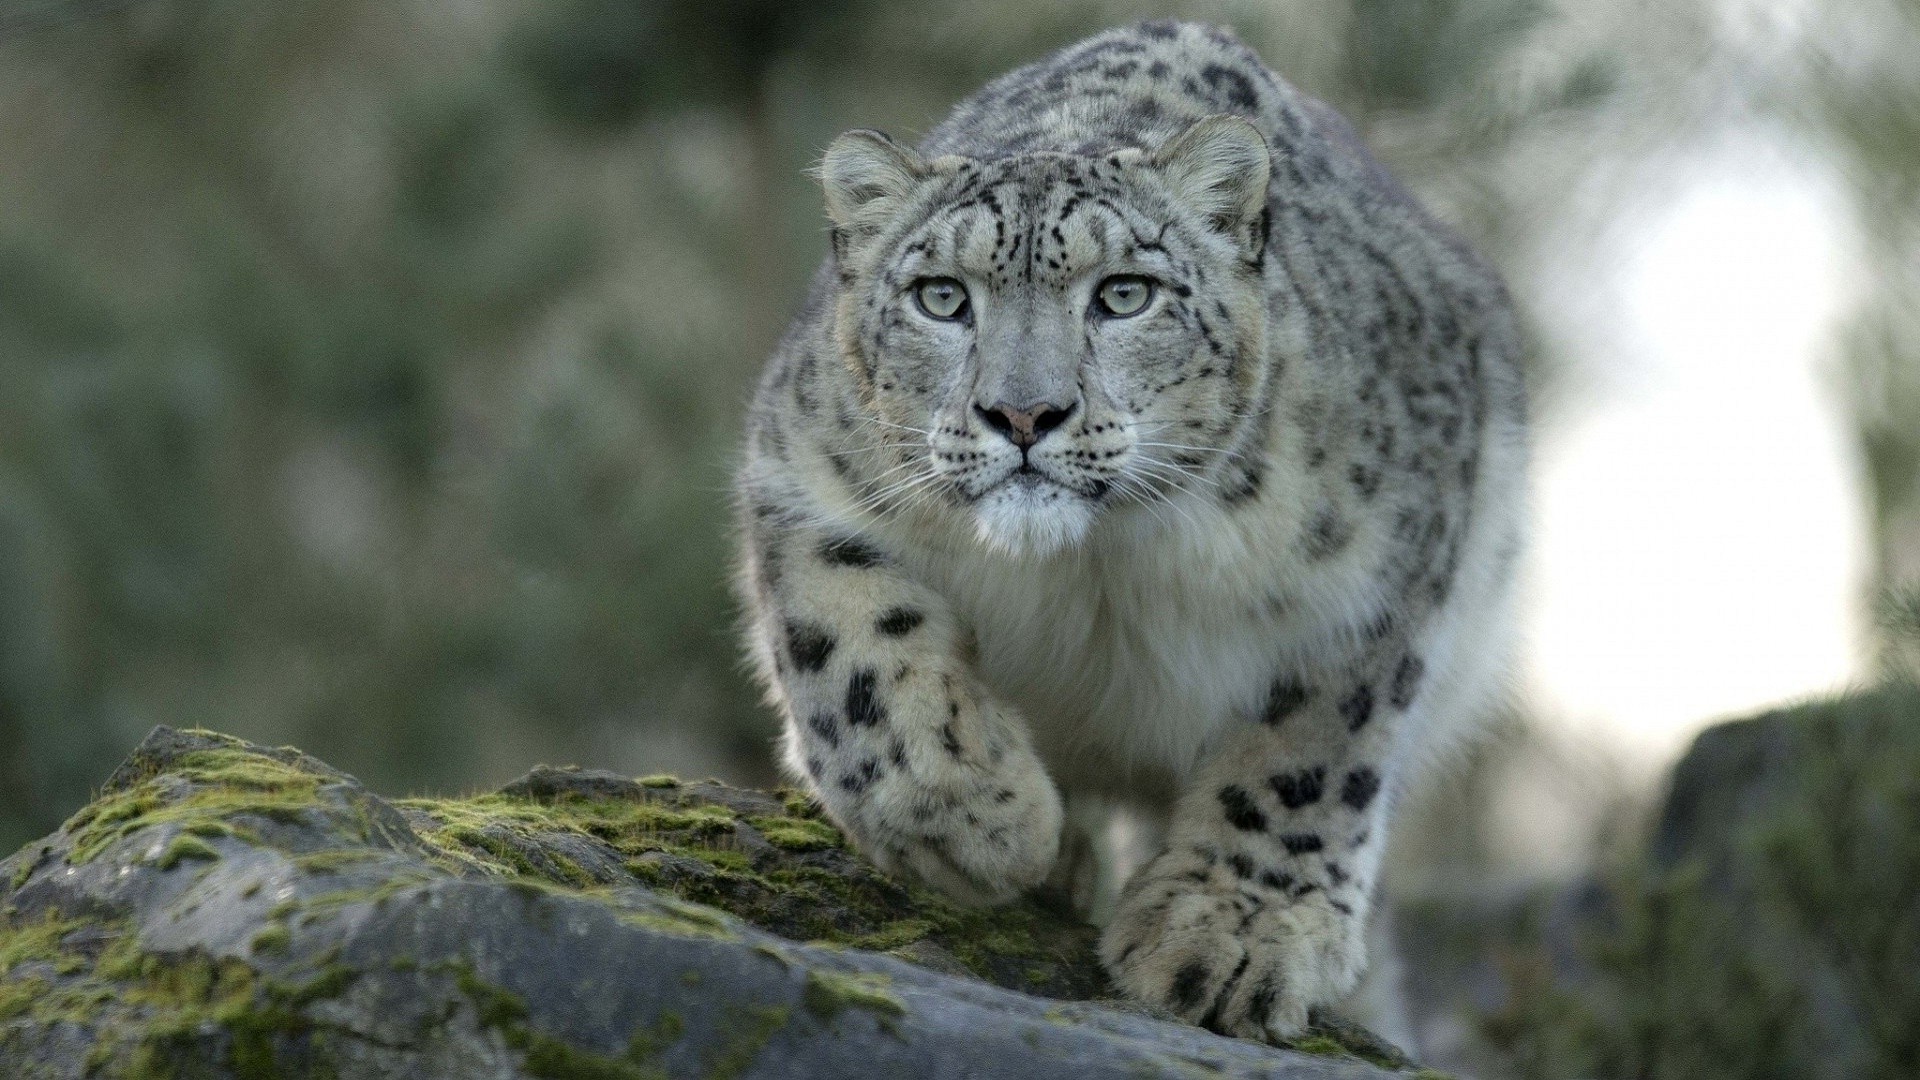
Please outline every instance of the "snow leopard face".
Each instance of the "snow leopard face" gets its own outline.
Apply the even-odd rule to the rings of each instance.
[[[1209,486],[1229,457],[1262,377],[1267,316],[1262,275],[1269,162],[1265,140],[1244,120],[1212,116],[1150,154],[1130,149],[1098,156],[1034,153],[983,161],[951,156],[927,160],[873,132],[853,132],[834,143],[822,167],[834,232],[838,285],[836,334],[874,428],[897,448],[897,466],[873,492],[873,498],[939,500],[970,517],[981,540],[1008,551],[1049,551],[1078,542],[1102,513]]]

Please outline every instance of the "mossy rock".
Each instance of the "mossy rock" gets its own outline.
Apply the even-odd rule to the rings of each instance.
[[[346,775],[295,750],[262,748],[216,733],[157,729],[63,829],[0,863],[0,1077],[42,1077],[641,1077],[801,1075],[1375,1077],[1406,1062],[1355,1029],[1317,1030],[1301,1052],[1228,1039],[1105,1004],[1091,929],[1036,904],[970,911],[879,874],[800,795],[543,766],[495,793],[467,798],[380,800]]]
[[[1728,1080],[1757,1076],[1846,1080],[1920,1076],[1920,688],[1895,683],[1869,692],[1809,703],[1714,727],[1702,733],[1675,769],[1668,797],[1641,853],[1603,879],[1542,895],[1465,906],[1402,907],[1400,930],[1418,998],[1432,1011],[1448,994],[1498,1057],[1483,1063],[1523,1078],[1610,1076]]]

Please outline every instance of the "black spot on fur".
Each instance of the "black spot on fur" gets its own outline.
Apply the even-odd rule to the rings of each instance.
[[[1297,856],[1321,851],[1324,846],[1323,840],[1318,834],[1308,833],[1285,834],[1280,837],[1281,842],[1289,854]]]
[[[838,748],[840,740],[840,727],[838,717],[830,711],[817,711],[808,716],[808,727],[829,749]]]
[[[885,556],[877,549],[859,539],[851,537],[832,538],[823,543],[819,552],[821,558],[829,565],[856,568],[869,568],[885,562]]]
[[[1267,826],[1267,818],[1255,805],[1251,796],[1245,789],[1236,785],[1229,785],[1220,789],[1217,796],[1225,811],[1227,821],[1241,831],[1257,832],[1264,831]]]
[[[1409,707],[1417,694],[1418,686],[1424,671],[1424,663],[1419,657],[1409,654],[1402,658],[1393,675],[1389,695],[1389,702],[1394,708],[1403,710]]]
[[[1285,808],[1295,810],[1318,802],[1322,796],[1326,772],[1325,767],[1314,767],[1295,772],[1271,776],[1270,783]]]
[[[875,727],[887,720],[887,711],[876,695],[877,673],[873,668],[863,668],[854,672],[849,680],[846,694],[845,709],[849,724],[856,727]]]
[[[1158,121],[1164,110],[1156,99],[1146,98],[1131,103],[1128,107],[1128,118],[1131,123],[1143,127],[1147,127]]]
[[[1368,684],[1361,684],[1353,689],[1338,705],[1339,714],[1348,721],[1349,731],[1357,731],[1371,719],[1375,704],[1373,690]]]
[[[1355,811],[1364,811],[1373,801],[1382,786],[1379,774],[1373,769],[1365,766],[1352,769],[1346,776],[1342,786],[1341,801]]]
[[[904,606],[897,606],[883,613],[875,622],[875,630],[884,636],[898,637],[906,635],[919,626],[924,620],[924,614],[916,609]]]
[[[1264,1020],[1271,1014],[1277,995],[1277,989],[1273,975],[1269,975],[1256,985],[1249,997],[1249,1012],[1255,1019]]]
[[[1258,107],[1258,99],[1251,81],[1244,73],[1216,64],[1210,64],[1202,69],[1201,76],[1210,88],[1223,95],[1228,104],[1251,111]]]
[[[842,788],[852,794],[862,793],[876,780],[882,775],[879,763],[875,758],[867,758],[858,765],[855,770],[841,777],[839,783]]]
[[[1307,703],[1311,696],[1311,690],[1294,678],[1284,677],[1275,680],[1270,686],[1263,706],[1261,720],[1271,726],[1276,726]]]
[[[1225,1004],[1230,1000],[1239,982],[1250,965],[1254,954],[1250,952],[1243,952],[1240,960],[1232,972],[1214,996],[1214,1002],[1200,1022],[1200,1026],[1217,1031],[1221,1029],[1220,1013]]]
[[[785,626],[788,651],[796,670],[807,673],[817,673],[823,669],[836,646],[836,639],[823,627],[813,623],[791,619]]]
[[[1308,559],[1317,561],[1328,558],[1344,550],[1351,541],[1354,534],[1353,526],[1330,507],[1321,509],[1306,525],[1303,535],[1303,551]]]
[[[1256,497],[1261,489],[1264,477],[1263,469],[1255,467],[1242,467],[1234,477],[1221,488],[1220,498],[1225,505],[1234,506],[1244,503]]]
[[[1348,476],[1349,481],[1355,490],[1363,500],[1371,500],[1378,492],[1381,481],[1381,475],[1379,471],[1362,464],[1357,463],[1350,466]]]
[[[943,724],[940,730],[940,737],[943,748],[951,758],[957,760],[961,757],[962,751],[953,722],[950,720]]]
[[[1169,999],[1179,1009],[1190,1010],[1198,1006],[1201,1001],[1211,974],[1210,970],[1203,962],[1193,961],[1181,968],[1176,974],[1169,988]]]
[[[1251,878],[1254,872],[1253,864],[1250,858],[1244,854],[1236,853],[1229,856],[1227,860],[1230,867],[1237,876],[1242,879]]]

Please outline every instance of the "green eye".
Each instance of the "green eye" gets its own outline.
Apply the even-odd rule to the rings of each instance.
[[[963,285],[953,278],[933,278],[922,281],[916,289],[916,299],[922,311],[932,318],[943,320],[955,320],[964,316],[968,307],[968,295]]]
[[[1102,282],[1096,292],[1096,300],[1102,312],[1111,317],[1126,317],[1136,314],[1144,308],[1152,297],[1153,289],[1152,284],[1148,279],[1138,276],[1122,275],[1108,278]]]

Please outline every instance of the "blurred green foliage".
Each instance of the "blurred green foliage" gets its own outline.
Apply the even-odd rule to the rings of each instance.
[[[823,248],[817,194],[803,172],[838,130],[868,125],[914,136],[985,78],[1099,28],[1148,15],[1178,14],[1232,25],[1277,68],[1349,113],[1422,195],[1523,282],[1574,181],[1711,111],[1696,69],[1707,51],[1750,60],[1717,36],[1702,0],[1648,11],[1533,0],[984,3],[950,11],[869,0],[807,4],[488,0],[467,4],[204,0],[73,1],[0,22],[0,571],[0,851],[50,828],[152,723],[211,726],[261,741],[293,741],[388,791],[481,787],[545,759],[766,781],[773,728],[737,664],[728,577],[728,479],[744,397]],[[1746,95],[1776,104],[1842,158],[1885,242],[1873,255],[1887,288],[1860,320],[1854,356],[1891,390],[1860,395],[1884,550],[1912,552],[1920,534],[1920,405],[1912,312],[1915,236],[1916,76],[1898,37],[1876,39],[1870,65],[1817,32],[1797,52],[1754,65]],[[1911,27],[1913,2],[1844,0],[1848,29],[1869,16]]]
[[[46,19],[0,43],[0,117],[11,152],[0,170],[0,378],[0,758],[0,848],[48,828],[150,723],[200,724],[311,748],[389,790],[470,786],[499,779],[534,759],[582,760],[624,769],[706,768],[764,781],[771,728],[737,667],[727,580],[726,495],[739,405],[821,250],[817,197],[802,171],[838,129],[863,124],[925,128],[949,102],[1009,65],[1138,11],[1088,5],[1045,13],[1007,9],[936,29],[903,7],[868,3],[488,3],[462,8],[306,1],[266,7],[220,0],[155,0]],[[1464,86],[1473,50],[1458,33],[1433,58],[1404,69],[1370,52],[1363,65],[1397,109]]]

